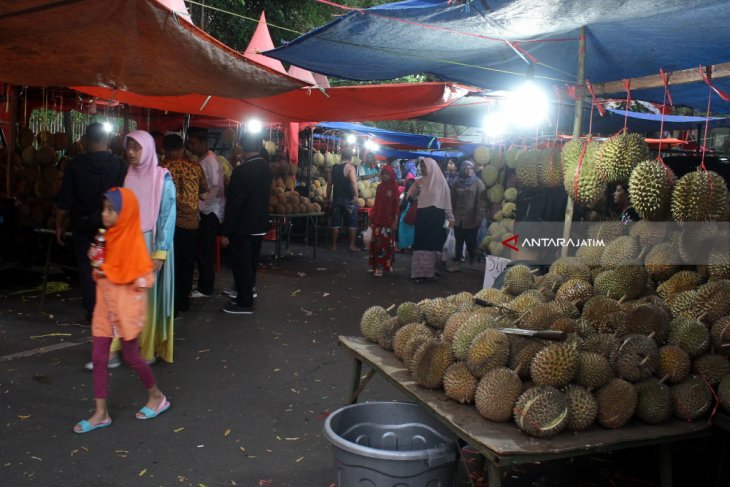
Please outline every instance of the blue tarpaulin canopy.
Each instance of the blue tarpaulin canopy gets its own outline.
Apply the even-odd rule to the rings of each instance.
[[[659,69],[674,71],[730,61],[730,38],[727,34],[730,12],[727,0],[561,0],[537,2],[533,0],[469,0],[450,2],[446,0],[409,0],[351,12],[272,51],[265,55],[323,74],[356,80],[385,80],[416,73],[429,73],[439,78],[491,89],[510,89],[528,73],[528,63],[533,66],[536,81],[559,85],[576,82],[579,27],[585,25],[587,34],[586,77],[595,83],[659,74]],[[674,103],[703,108],[707,105],[707,88],[702,82],[672,87]],[[663,92],[660,88],[631,93],[634,97],[661,103]],[[716,111],[721,113],[730,107],[715,96]],[[721,89],[730,90],[730,80],[716,80]]]
[[[422,135],[400,132],[391,131],[356,123],[340,122],[325,122],[317,124],[317,127],[326,130],[337,130],[345,132],[352,132],[364,135],[368,135],[386,142],[409,146],[419,148],[424,148],[439,149],[440,145],[437,137],[428,135]]]

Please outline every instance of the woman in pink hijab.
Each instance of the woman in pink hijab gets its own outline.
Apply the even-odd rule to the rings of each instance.
[[[124,187],[131,189],[139,201],[142,230],[157,273],[154,287],[149,291],[148,300],[147,320],[140,339],[143,358],[150,362],[159,357],[168,362],[173,362],[174,283],[174,266],[173,241],[176,216],[176,190],[171,176],[167,170],[159,166],[154,138],[147,132],[142,130],[129,133],[125,139],[125,154],[129,166]]]
[[[418,198],[412,259],[411,276],[415,283],[419,283],[436,278],[436,264],[440,258],[442,249],[448,234],[448,228],[453,226],[454,218],[452,210],[451,195],[448,184],[436,161],[430,158],[420,158],[419,163],[422,177],[417,179],[409,191],[409,195]]]

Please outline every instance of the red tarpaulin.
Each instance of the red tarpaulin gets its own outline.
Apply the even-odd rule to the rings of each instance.
[[[195,115],[209,116],[241,121],[253,118],[274,122],[349,121],[369,121],[406,119],[420,116],[448,106],[469,91],[457,84],[432,82],[428,83],[352,86],[326,89],[326,94],[317,89],[300,89],[269,97],[249,99],[233,99],[198,95],[172,96],[145,96],[124,91],[93,87],[77,86],[71,88],[83,93],[132,105]]]
[[[246,98],[268,96],[301,87],[303,83],[266,66],[259,65],[216,40],[183,18],[184,11],[176,14],[182,1],[164,0],[165,5],[155,0],[67,0],[51,2],[47,0],[0,0],[0,81],[29,86],[65,86],[80,85],[116,88],[147,95],[183,95],[193,93],[234,98]]]

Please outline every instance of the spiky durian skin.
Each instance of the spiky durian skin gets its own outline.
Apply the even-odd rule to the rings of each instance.
[[[692,421],[704,415],[710,408],[712,404],[712,395],[708,387],[700,378],[691,376],[683,382],[672,387],[672,398],[674,415],[681,419],[688,421]]]
[[[566,385],[573,380],[578,368],[578,364],[579,354],[575,348],[569,345],[561,344],[553,344],[546,347],[536,354],[531,363],[531,379],[538,385],[547,385],[557,387],[561,387]]]
[[[513,408],[522,391],[522,382],[516,373],[510,369],[504,367],[500,367],[491,370],[484,375],[478,383],[474,397],[476,407],[481,416],[489,420],[497,422],[504,422],[509,420],[512,415]]]
[[[367,309],[361,318],[360,327],[363,336],[370,341],[377,343],[379,332],[379,328],[381,324],[390,318],[387,311],[380,306],[374,306]]]
[[[572,140],[563,147],[561,158],[563,166],[563,182],[566,192],[575,200],[589,207],[594,206],[604,196],[606,185],[601,179],[597,162],[597,156],[601,145],[596,142],[589,142],[583,151],[583,141]]]
[[[680,222],[689,221],[716,221],[722,219],[725,213],[728,195],[727,185],[722,177],[713,171],[698,170],[682,176],[677,182],[672,193],[671,204],[671,211],[673,219]]]
[[[717,392],[720,403],[726,412],[730,412],[730,375],[726,375],[721,381],[718,387]]]
[[[504,366],[508,362],[510,347],[509,340],[504,333],[496,329],[487,328],[474,338],[467,354],[466,363],[470,371],[475,377],[480,378],[489,371],[495,368]]]
[[[393,350],[397,358],[405,361],[408,342],[415,336],[421,336],[425,338],[432,338],[433,336],[432,330],[422,323],[411,323],[400,328],[395,334],[393,342]]]
[[[659,356],[658,349],[655,342],[650,338],[644,335],[636,334],[631,334],[621,338],[618,345],[614,349],[611,354],[610,359],[614,370],[619,377],[633,383],[650,377],[657,369],[659,361]]]
[[[564,393],[554,387],[542,385],[530,388],[520,395],[514,408],[514,419],[519,429],[531,436],[540,437],[548,437],[559,433],[567,427],[569,416],[568,403]]]
[[[711,339],[710,334],[705,325],[695,319],[681,316],[676,318],[670,323],[669,332],[667,340],[667,344],[677,345],[683,349],[690,357],[698,357],[708,350],[710,345]]]
[[[615,377],[609,361],[605,356],[595,352],[590,352],[582,351],[579,355],[578,369],[575,378],[575,383],[584,387],[590,390],[600,389]]]
[[[672,170],[656,160],[646,160],[639,163],[633,170],[629,179],[629,186],[631,190],[629,196],[632,205],[642,219],[657,221],[663,221],[669,216],[672,191],[676,178]]]
[[[638,419],[648,424],[659,424],[668,421],[672,415],[672,399],[670,387],[662,383],[657,378],[650,378],[636,384],[636,388],[638,396],[637,406],[635,414]]]
[[[473,376],[469,371],[464,362],[454,362],[446,371],[443,378],[443,385],[446,396],[461,403],[471,403],[474,399],[474,394],[479,380]]]
[[[659,349],[659,362],[657,370],[657,375],[660,379],[665,380],[672,384],[680,383],[688,377],[691,365],[691,359],[688,353],[677,345],[665,345]]]
[[[410,362],[409,366],[415,381],[419,386],[430,389],[438,389],[442,387],[443,376],[448,368],[454,361],[453,353],[449,344],[440,341],[436,339],[430,339],[418,348]]]
[[[565,388],[565,393],[568,404],[569,414],[567,429],[571,431],[582,431],[590,427],[595,421],[598,411],[598,405],[594,396],[587,390],[580,386],[574,385],[570,385]]]
[[[542,150],[539,159],[539,185],[545,187],[550,187],[554,188],[560,186],[563,179],[562,168],[560,160],[560,150],[553,148]]]
[[[524,265],[516,265],[516,266],[509,267],[505,273],[503,291],[516,296],[521,294],[526,291],[535,287],[535,279],[530,268]]]
[[[673,295],[682,292],[697,289],[703,280],[697,272],[689,271],[679,271],[673,275],[667,280],[657,287],[657,294],[665,300],[669,299]]]
[[[649,151],[644,139],[640,134],[624,132],[607,140],[602,144],[598,158],[599,172],[605,182],[615,182],[628,181],[635,167],[642,161],[647,160]]]
[[[399,305],[397,309],[397,317],[402,326],[410,323],[419,322],[423,321],[423,315],[421,310],[416,303],[410,302],[404,302]]]
[[[725,356],[717,354],[705,354],[695,359],[692,365],[692,369],[693,373],[703,378],[708,383],[713,386],[719,384],[723,377],[730,374],[730,363]]]
[[[729,315],[715,321],[711,328],[711,335],[713,344],[718,350],[726,351],[730,350],[730,315]]]
[[[599,407],[598,421],[602,426],[613,429],[621,427],[629,421],[634,414],[638,399],[638,395],[634,386],[625,380],[616,378],[612,380],[598,391],[596,395]]]

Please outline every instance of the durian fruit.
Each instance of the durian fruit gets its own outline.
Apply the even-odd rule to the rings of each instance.
[[[516,202],[516,199],[518,194],[518,190],[513,187],[511,187],[504,190],[504,200],[507,202]]]
[[[590,391],[601,388],[614,378],[613,371],[607,358],[599,353],[583,351],[579,353],[578,366],[574,381],[577,384],[584,387]]]
[[[495,324],[496,318],[492,316],[480,314],[472,314],[456,332],[453,337],[452,344],[452,349],[457,360],[466,360],[470,348],[475,337],[488,328],[494,328]]]
[[[647,255],[645,261],[645,266],[648,273],[651,278],[657,281],[663,281],[669,278],[677,272],[681,259],[679,252],[675,246],[669,242],[665,242],[657,245],[652,248]]]
[[[659,349],[659,360],[657,370],[657,376],[664,382],[668,382],[672,384],[676,384],[684,381],[688,377],[691,365],[691,358],[682,348],[676,345],[665,345]]]
[[[547,385],[557,387],[563,387],[573,380],[578,369],[578,362],[579,354],[575,347],[564,344],[553,344],[546,347],[536,354],[532,361],[530,369],[531,378],[534,383],[538,385]]]
[[[423,315],[421,310],[416,303],[410,302],[404,302],[399,305],[397,309],[397,318],[401,325],[405,325],[411,323],[419,322],[423,321]]]
[[[697,290],[690,290],[674,294],[667,298],[667,303],[673,316],[677,317],[682,316],[692,318],[699,318],[700,314],[695,309],[698,297],[698,293]]]
[[[594,296],[587,301],[583,308],[581,319],[595,330],[602,333],[607,332],[613,332],[624,328],[625,313],[618,301],[606,296]]]
[[[506,335],[502,332],[496,329],[487,328],[475,337],[467,353],[466,359],[466,363],[469,370],[475,377],[480,378],[484,376],[487,372],[495,368],[505,366],[508,360],[510,351],[509,341]]]
[[[578,334],[579,330],[578,321],[572,318],[560,318],[552,323],[549,329],[559,331],[563,331],[569,334]]]
[[[515,215],[516,207],[515,203],[509,202],[504,202],[502,208],[502,212],[503,218],[507,218],[512,219]]]
[[[520,320],[520,328],[531,330],[545,330],[549,329],[553,322],[560,318],[564,317],[561,311],[550,303],[540,303],[531,308]]]
[[[421,386],[428,389],[437,389],[441,388],[444,375],[449,366],[454,363],[454,358],[452,350],[449,344],[440,341],[436,339],[430,339],[418,348],[410,362],[409,367],[416,383]]]
[[[619,344],[615,347],[610,356],[610,360],[613,368],[617,376],[630,382],[637,382],[645,379],[649,377],[658,369],[659,357],[658,349],[655,342],[650,338],[644,335],[638,334],[632,334],[621,338]]]
[[[538,437],[547,437],[555,435],[564,430],[568,426],[569,412],[567,399],[561,391],[554,387],[542,385],[529,388],[519,396],[514,408],[514,419],[519,429],[531,436]]]
[[[514,147],[505,152],[505,165],[511,169],[515,169],[515,168],[519,155],[523,150],[518,148]]]
[[[654,222],[647,220],[642,220],[629,223],[629,236],[637,238],[642,249],[647,249],[667,240],[667,225],[663,222]]]
[[[590,226],[588,230],[588,238],[596,240],[601,240],[605,243],[610,242],[621,236],[627,235],[628,231],[627,225],[626,225],[619,221],[608,221],[595,224]]]
[[[582,279],[572,278],[563,283],[556,293],[555,297],[559,300],[565,300],[571,302],[580,308],[594,295],[594,289],[591,283]]]
[[[396,333],[402,326],[396,316],[383,322],[377,331],[377,342],[384,350],[393,350],[393,343]]]
[[[312,164],[316,166],[320,166],[324,164],[324,155],[319,151],[315,151],[313,155]]]
[[[648,424],[659,424],[668,421],[672,415],[672,402],[671,389],[666,385],[655,378],[650,378],[636,384],[636,390],[638,395],[638,399],[635,414],[638,419]]]
[[[573,385],[568,385],[564,391],[568,405],[569,414],[567,428],[570,431],[582,431],[587,429],[594,423],[598,413],[598,405],[594,396],[587,390],[581,386]]]
[[[563,180],[562,167],[560,160],[560,151],[555,148],[550,148],[540,152],[538,160],[539,181],[539,185],[543,187],[549,187],[554,188],[560,186]]]
[[[613,137],[605,141],[601,146],[600,154],[598,156],[599,173],[605,182],[619,182],[629,180],[633,170],[640,162],[646,160],[650,153],[642,135],[634,133],[628,133],[624,131],[620,134]]]
[[[491,149],[483,145],[479,145],[474,148],[473,157],[474,161],[477,165],[484,166],[490,163],[493,153]]]
[[[455,362],[447,369],[443,377],[443,385],[446,396],[461,403],[470,403],[474,400],[474,396],[478,381],[469,371],[464,362]]]
[[[493,204],[498,203],[502,201],[504,196],[504,190],[503,186],[499,184],[495,184],[495,185],[487,189],[487,198],[489,202]]]
[[[730,315],[729,315],[715,321],[711,328],[712,345],[722,353],[726,353],[730,352]]]
[[[629,421],[634,414],[638,400],[638,395],[635,387],[630,383],[622,379],[616,378],[597,391],[596,396],[598,404],[598,421],[603,427],[613,429],[621,427]]]
[[[696,296],[696,300],[692,309],[692,315],[697,317],[704,322],[711,323],[730,313],[730,280],[724,280],[720,281],[711,281],[699,287]]]
[[[669,331],[667,339],[667,343],[673,345],[677,345],[685,351],[692,358],[698,357],[708,350],[711,341],[710,334],[706,326],[701,322],[695,319],[680,316],[670,322]]]
[[[605,248],[601,258],[601,264],[605,269],[609,269],[624,265],[639,256],[640,248],[638,239],[630,236],[621,236],[610,242]]]
[[[434,299],[426,300],[421,307],[427,324],[437,329],[443,329],[450,316],[459,310],[457,306],[449,302],[444,298],[436,298]]]
[[[670,213],[670,206],[673,187],[676,181],[676,177],[673,171],[657,160],[646,160],[641,162],[634,168],[628,181],[630,189],[629,196],[631,204],[643,220],[664,221]]]
[[[504,278],[504,286],[502,287],[502,291],[512,294],[513,296],[517,296],[528,290],[535,287],[535,278],[530,271],[530,268],[525,265],[517,265],[509,268],[505,271]]]
[[[721,381],[717,389],[717,393],[719,401],[722,406],[726,412],[730,412],[730,375],[726,375]]]
[[[415,372],[412,367],[413,363],[413,359],[420,348],[425,344],[435,339],[433,335],[429,336],[421,335],[415,335],[405,344],[404,356],[403,361],[404,365],[409,371],[412,376]]]
[[[517,319],[538,304],[545,302],[545,299],[539,291],[532,289],[523,293],[508,303],[502,305],[502,308],[511,319]]]
[[[499,289],[493,288],[485,288],[476,293],[475,298],[482,300],[492,305],[500,305],[505,304],[512,300],[512,297],[506,294]]]
[[[499,174],[499,170],[495,166],[487,165],[482,168],[481,177],[482,181],[486,187],[490,187],[494,185],[497,181]]]
[[[681,419],[688,421],[692,421],[704,415],[710,408],[712,404],[712,395],[707,385],[699,377],[691,376],[683,382],[672,387],[671,390],[674,415]]]
[[[656,304],[649,303],[645,303],[632,307],[628,312],[626,327],[621,332],[625,334],[633,334],[652,335],[655,342],[660,345],[665,343],[668,332],[670,317],[669,312],[663,307]]]
[[[697,170],[681,177],[677,182],[672,193],[671,204],[671,211],[673,219],[680,222],[689,221],[716,221],[721,219],[725,214],[728,197],[728,189],[723,177],[712,171]]]
[[[553,262],[550,267],[550,272],[558,275],[565,279],[576,278],[591,282],[591,272],[589,267],[585,265],[577,257],[562,257]]]
[[[540,163],[541,155],[540,151],[526,151],[521,154],[517,161],[515,168],[515,173],[523,186],[531,188],[536,188],[540,186]]]
[[[632,264],[628,264],[600,273],[596,278],[594,282],[595,290],[595,294],[602,294],[615,299],[620,299],[624,297],[631,299],[639,297],[646,290],[647,274],[646,270],[643,265]]]
[[[689,271],[679,271],[666,281],[657,287],[657,294],[662,298],[666,300],[675,294],[685,291],[697,289],[700,285],[702,281],[701,277],[697,272]]]
[[[620,339],[611,333],[598,333],[594,335],[586,337],[581,348],[582,351],[598,353],[607,359],[609,359],[611,353],[617,345]]]
[[[466,321],[472,314],[469,312],[458,312],[451,315],[444,328],[442,336],[442,340],[446,342],[451,343],[455,335],[458,330]]]
[[[602,255],[605,250],[605,246],[599,245],[586,245],[581,247],[576,251],[576,256],[582,264],[592,269],[599,267]]]
[[[450,303],[455,305],[461,310],[466,311],[470,311],[474,302],[474,296],[468,292],[464,291],[450,296],[445,299]]]
[[[396,332],[393,342],[393,350],[397,358],[405,361],[408,344],[412,338],[418,336],[426,338],[432,338],[433,336],[431,329],[422,323],[412,323],[404,326]]]
[[[584,152],[582,141],[571,140],[563,148],[561,155],[563,166],[563,182],[566,192],[576,201],[591,208],[602,199],[606,190],[606,185],[601,179],[597,159],[600,146],[598,142],[588,142]],[[581,161],[581,153],[583,156]]]
[[[380,325],[390,318],[388,313],[382,306],[374,306],[367,309],[364,313],[361,319],[360,326],[361,331],[364,337],[370,341],[377,343],[379,330]]]
[[[500,367],[491,370],[484,375],[478,383],[474,397],[475,406],[481,416],[491,421],[500,422],[505,422],[510,420],[512,416],[513,408],[522,391],[522,382],[517,374],[510,369],[504,367]]]
[[[730,363],[725,356],[717,354],[705,354],[695,359],[692,365],[692,372],[702,378],[708,383],[713,386],[719,384],[723,377],[730,374]]]
[[[535,340],[526,340],[522,343],[516,344],[514,341],[510,347],[509,367],[517,373],[521,379],[526,380],[530,378],[531,364],[534,357],[545,346],[542,342]]]

